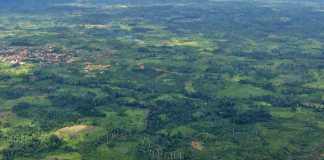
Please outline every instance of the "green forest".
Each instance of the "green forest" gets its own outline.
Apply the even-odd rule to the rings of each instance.
[[[0,160],[324,160],[324,1],[318,0],[139,0],[0,0]]]

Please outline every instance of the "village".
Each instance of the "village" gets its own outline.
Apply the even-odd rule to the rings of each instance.
[[[38,64],[43,65],[49,64],[66,63],[71,63],[73,62],[73,58],[71,54],[69,53],[59,53],[55,51],[54,46],[49,46],[42,48],[38,49],[40,48],[22,47],[13,47],[1,48],[0,51],[0,61],[8,63],[14,65],[18,65],[23,64],[27,62],[38,62]]]

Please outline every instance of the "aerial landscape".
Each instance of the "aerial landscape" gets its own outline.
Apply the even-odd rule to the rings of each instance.
[[[324,0],[319,0],[0,0],[0,160],[324,160]]]

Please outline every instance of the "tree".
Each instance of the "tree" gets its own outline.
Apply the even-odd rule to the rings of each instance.
[[[23,102],[22,103],[18,103],[18,104],[14,106],[13,105],[12,112],[17,114],[19,116],[24,117],[28,116],[28,112],[31,107],[32,107],[31,104]]]
[[[239,124],[258,123],[256,122],[266,122],[270,120],[271,120],[272,116],[270,113],[264,110],[252,110],[243,113],[239,115],[235,122]]]
[[[52,135],[48,138],[47,146],[48,144],[48,149],[50,150],[54,150],[60,147],[63,143],[61,139],[55,135],[54,134]]]

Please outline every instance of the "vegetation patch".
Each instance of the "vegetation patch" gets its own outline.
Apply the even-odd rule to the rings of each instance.
[[[95,128],[94,126],[84,125],[72,125],[74,126],[66,127],[62,128],[56,131],[55,132],[56,135],[61,138],[68,137],[66,138],[71,138],[76,137],[84,133],[90,132],[94,130]]]

